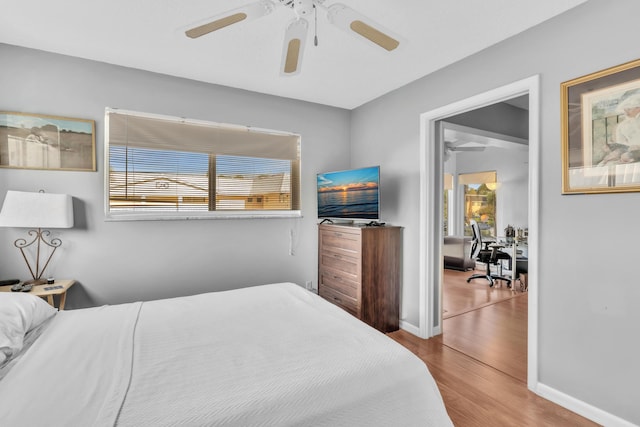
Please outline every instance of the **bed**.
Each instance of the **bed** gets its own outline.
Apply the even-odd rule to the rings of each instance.
[[[0,297],[0,419],[3,425],[24,426],[159,426],[163,425],[288,426],[452,426],[436,384],[423,362],[404,347],[319,297],[294,284],[280,283],[169,299],[90,308],[58,312],[39,298],[28,294],[3,293]]]

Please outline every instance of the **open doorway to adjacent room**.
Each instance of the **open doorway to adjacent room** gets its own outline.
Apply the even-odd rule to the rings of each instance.
[[[525,383],[527,378],[527,308],[526,281],[528,218],[528,94],[450,117],[440,122],[444,135],[443,170],[443,214],[442,328],[443,344],[484,363]],[[488,248],[489,244],[507,259],[496,260],[496,264],[477,261],[478,248]],[[472,221],[477,225],[476,238],[471,228]]]
[[[420,280],[421,292],[420,335],[425,338],[442,334],[443,343],[524,381],[531,390],[537,383],[537,270],[539,122],[539,77],[535,76],[425,113],[421,117],[421,226],[420,247],[421,263]],[[527,257],[527,283],[513,282],[516,292],[504,284],[491,287],[480,278],[467,282],[473,272],[463,265],[459,271],[443,268],[445,251],[443,245],[445,236],[463,237],[470,232],[468,228],[470,218],[481,224],[483,236],[506,240],[505,229],[511,226],[515,232],[527,237],[526,248],[505,245]],[[445,281],[456,282],[460,292],[467,291],[459,300],[445,288]],[[512,335],[506,341],[516,342],[516,354],[499,341],[505,334]],[[523,120],[525,126],[519,135],[513,131]],[[506,264],[502,275],[510,275],[512,271]],[[521,292],[525,285],[529,292]]]

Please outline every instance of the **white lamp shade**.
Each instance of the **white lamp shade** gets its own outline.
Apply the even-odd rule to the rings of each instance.
[[[71,195],[37,192],[8,191],[5,198],[0,215],[0,226],[8,227],[41,228],[72,228],[74,223],[73,212],[73,204]]]

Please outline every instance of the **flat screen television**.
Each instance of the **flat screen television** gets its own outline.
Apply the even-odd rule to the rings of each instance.
[[[380,214],[379,190],[380,180],[380,166],[361,168],[317,174],[317,190],[318,218],[327,219],[370,220],[374,221],[379,220]]]

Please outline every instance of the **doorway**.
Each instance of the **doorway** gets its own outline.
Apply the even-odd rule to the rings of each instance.
[[[443,247],[442,299],[443,317],[441,340],[443,344],[525,383],[527,379],[527,295],[524,291],[524,282],[514,280],[516,264],[522,272],[526,265],[522,256],[527,257],[525,233],[528,222],[528,95],[515,98],[443,120],[445,152],[444,171]],[[471,256],[473,234],[482,239],[483,246],[490,242],[501,242],[504,246],[500,251],[510,254],[497,265],[480,263]],[[506,244],[508,227],[513,231],[513,240],[520,235],[516,250],[522,254],[515,265],[513,261],[514,246]],[[488,270],[512,281],[487,279]],[[477,226],[474,234],[471,228],[472,220]]]
[[[538,376],[537,365],[537,329],[538,325],[537,310],[537,267],[539,187],[539,76],[534,76],[422,114],[421,120],[420,160],[421,164],[420,181],[420,336],[425,339],[442,333],[442,271],[441,267],[443,231],[441,225],[443,221],[443,159],[445,154],[443,120],[453,116],[524,95],[529,95],[529,150],[528,219],[529,281],[527,328],[527,384],[529,389],[536,390]]]

